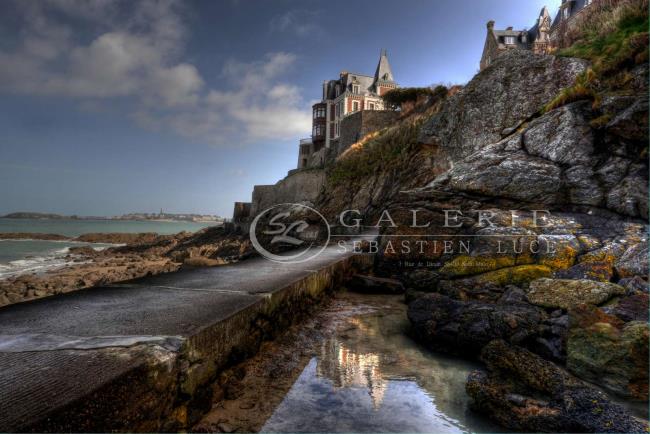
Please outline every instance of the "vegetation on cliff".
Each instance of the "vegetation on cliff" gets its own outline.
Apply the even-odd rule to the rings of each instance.
[[[402,167],[404,163],[408,161],[413,151],[418,145],[418,135],[423,121],[438,111],[451,90],[444,86],[438,86],[433,89],[429,88],[410,88],[398,89],[388,92],[383,98],[389,105],[397,105],[415,102],[413,109],[408,111],[401,120],[394,125],[369,134],[353,145],[336,160],[328,169],[328,180],[332,186],[335,186],[364,179],[381,170]]]
[[[599,106],[604,93],[615,91],[627,93],[634,78],[632,71],[637,66],[648,62],[648,0],[622,0],[595,4],[593,8],[586,10],[566,37],[572,45],[558,51],[559,56],[580,58],[588,60],[592,63],[592,67],[577,78],[574,85],[565,89],[546,105],[542,111],[546,112],[566,104],[580,100],[591,100],[595,108]]]
[[[429,99],[437,100],[446,96],[448,92],[447,86],[439,85],[434,87],[420,87],[400,88],[394,89],[384,94],[382,98],[386,105],[395,109],[401,107],[406,104],[414,104]]]

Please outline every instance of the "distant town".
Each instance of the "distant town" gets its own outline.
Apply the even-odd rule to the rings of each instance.
[[[16,212],[4,215],[0,218],[15,219],[55,219],[78,220],[127,220],[150,221],[178,221],[201,222],[223,222],[225,218],[215,215],[210,215],[186,213],[182,214],[172,213],[166,213],[162,210],[158,213],[131,213],[118,216],[80,216],[74,215],[68,216],[50,213],[28,212]]]

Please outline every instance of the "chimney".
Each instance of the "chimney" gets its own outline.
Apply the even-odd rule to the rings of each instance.
[[[494,27],[495,22],[492,20],[491,20],[487,22],[487,28],[488,30],[492,30]]]
[[[511,31],[514,29],[512,28],[514,27],[510,26],[506,28],[506,30]]]

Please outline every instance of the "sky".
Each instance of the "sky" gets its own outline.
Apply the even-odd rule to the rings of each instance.
[[[298,139],[310,136],[312,104],[321,98],[323,80],[337,78],[341,69],[373,75],[381,48],[386,48],[395,79],[402,86],[467,83],[478,70],[488,20],[496,20],[496,28],[531,28],[543,4],[554,16],[561,0],[356,0],[185,0],[0,0],[0,214],[22,210],[83,215],[116,215],[132,212],[178,212],[215,214],[231,217],[234,201],[250,201],[253,184],[274,184],[297,165]]]

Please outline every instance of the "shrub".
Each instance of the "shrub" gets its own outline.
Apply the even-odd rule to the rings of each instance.
[[[413,87],[409,88],[401,88],[390,90],[382,96],[384,103],[389,107],[396,109],[402,105],[410,103],[414,104],[424,99],[437,100],[444,98],[447,94],[448,90],[445,86],[439,85],[434,88],[428,87],[417,88]]]

